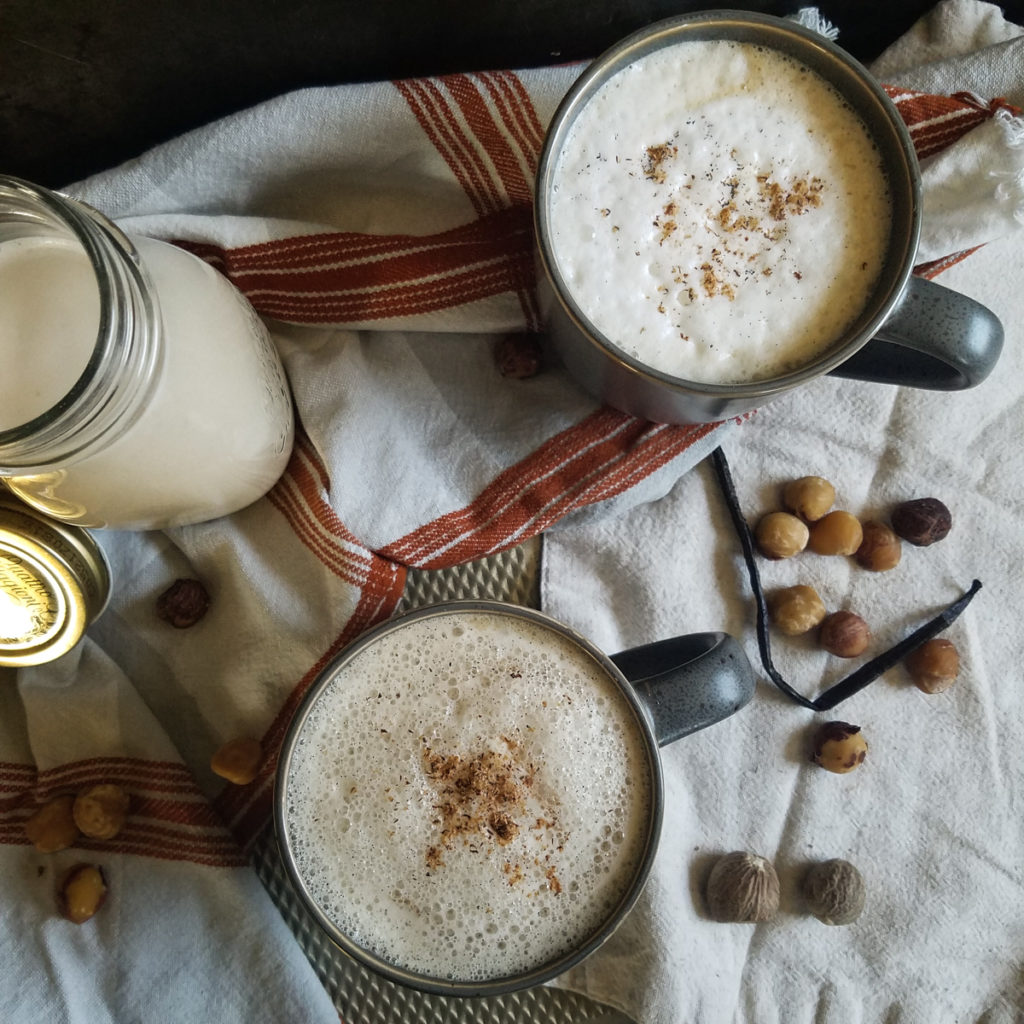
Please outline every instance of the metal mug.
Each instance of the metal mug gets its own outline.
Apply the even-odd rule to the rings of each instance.
[[[532,609],[495,601],[448,601],[409,612],[369,630],[341,652],[313,683],[291,721],[279,756],[274,803],[275,827],[284,865],[299,899],[328,936],[345,953],[390,980],[423,991],[452,996],[484,996],[512,991],[545,982],[587,957],[607,939],[640,896],[655,857],[663,816],[663,784],[659,747],[728,717],[746,704],[753,695],[756,680],[749,662],[736,640],[724,633],[702,633],[668,639],[608,657],[587,639],[561,623]],[[616,905],[595,930],[565,953],[530,968],[480,980],[431,975],[401,968],[343,931],[314,897],[297,863],[295,848],[307,838],[288,826],[295,787],[290,787],[296,748],[310,713],[331,686],[363,654],[385,637],[427,617],[476,615],[511,617],[525,622],[579,652],[607,678],[642,736],[642,761],[649,774],[651,800],[643,818],[644,834],[636,836],[641,855]],[[494,885],[508,885],[504,875],[497,875]]]
[[[826,38],[787,20],[748,12],[712,11],[670,18],[635,32],[595,60],[574,84],[558,108],[548,130],[538,170],[535,201],[535,228],[541,267],[541,293],[547,333],[569,372],[591,393],[616,408],[656,422],[683,423],[712,422],[749,411],[824,374],[942,391],[967,389],[981,382],[995,366],[1002,348],[1004,330],[997,317],[982,304],[951,290],[912,275],[921,229],[921,177],[908,130],[886,93],[856,60]],[[561,275],[550,235],[549,206],[556,164],[578,113],[593,95],[616,72],[656,49],[690,40],[732,40],[770,48],[796,59],[830,83],[866,123],[881,155],[892,199],[891,235],[880,279],[858,318],[838,340],[810,363],[777,377],[734,384],[704,384],[669,375],[632,358],[590,322]]]

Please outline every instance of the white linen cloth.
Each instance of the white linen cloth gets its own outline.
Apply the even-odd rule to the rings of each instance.
[[[471,559],[563,523],[544,568],[545,606],[568,621],[597,617],[591,634],[608,648],[714,624],[742,634],[747,625],[730,547],[705,508],[678,507],[680,497],[708,489],[704,473],[684,475],[718,443],[742,437],[745,451],[785,453],[794,401],[769,408],[744,425],[690,429],[646,424],[598,407],[555,367],[526,382],[499,377],[492,348],[502,334],[536,327],[529,220],[532,175],[544,126],[578,66],[301,91],[194,132],[68,190],[136,232],[177,240],[222,267],[267,318],[285,359],[303,429],[289,470],[267,498],[225,520],[159,533],[102,535],[117,581],[111,606],[75,652],[49,666],[20,671],[0,688],[0,866],[10,880],[0,924],[0,1020],[333,1020],[338,1016],[244,861],[244,848],[267,822],[274,760],[290,711],[324,662],[360,631],[394,611],[407,565],[440,566]],[[665,880],[694,878],[708,851],[799,831],[783,814],[793,793],[806,785],[826,804],[839,792],[800,774],[778,723],[807,720],[768,689],[745,715],[666,753],[673,818],[646,903],[588,969],[565,980],[642,1020],[800,1019],[761,984],[738,982],[752,934],[755,950],[776,934],[781,974],[799,970],[790,933],[701,927],[681,939],[664,925],[681,910]],[[23,821],[49,794],[118,779],[133,793],[133,812],[123,836],[46,857],[24,841]],[[893,392],[823,381],[833,400],[815,433],[840,467],[847,444],[869,454],[886,436],[877,404],[889,415]],[[93,921],[78,929],[55,917],[54,881],[63,868],[83,858],[102,862],[112,885],[110,900]],[[214,598],[208,617],[188,631],[175,632],[153,616],[154,597],[179,575],[203,578]],[[251,787],[225,787],[208,769],[209,756],[227,738],[258,735],[269,755]],[[648,566],[661,525],[679,535],[674,556],[700,616],[656,617],[669,593]],[[974,401],[993,436],[1015,424],[993,397],[1010,375],[973,396],[898,398],[930,405],[937,422],[950,430],[949,409]],[[905,459],[941,458],[944,480],[978,467],[919,423],[907,436]],[[980,765],[991,773],[996,801],[1014,798],[995,737],[1004,706],[978,699],[977,724],[993,730]],[[710,743],[715,759],[699,758],[700,793],[717,795],[718,819],[676,813],[694,802],[672,760],[695,755]],[[885,953],[883,916],[837,934],[830,941],[854,940],[872,985]],[[883,901],[872,889],[872,902],[905,931],[915,920],[904,903]],[[912,595],[941,603],[961,579],[950,564],[940,594],[922,582]],[[714,567],[727,573],[729,587],[698,561],[702,536],[720,546]],[[931,791],[907,772],[892,787],[911,802]],[[966,103],[943,115],[990,123],[992,112]],[[753,782],[760,786],[759,833],[739,828],[752,811]],[[827,983],[863,997],[865,972]],[[651,546],[638,555],[620,533],[635,527]],[[839,782],[867,800],[869,774]],[[973,839],[952,808],[948,836]],[[583,557],[595,529],[603,539],[599,559]],[[976,1003],[999,989],[988,967]],[[976,680],[983,652],[969,648],[970,680]],[[684,825],[695,820],[714,831],[696,840]],[[996,580],[974,566],[995,606]],[[736,469],[750,497],[751,469],[739,458]],[[818,983],[810,1006],[827,1005],[829,988]],[[617,551],[624,552],[622,579],[609,579]],[[882,682],[857,700],[863,702],[895,688]],[[1000,480],[972,476],[1001,498]],[[951,538],[935,557],[966,551]],[[956,235],[957,253],[978,241]],[[965,681],[960,701],[979,694]],[[971,452],[994,451],[978,437]],[[1007,868],[1002,885],[1020,884]]]
[[[1020,813],[1024,776],[1012,739],[1020,729],[1019,575],[1024,556],[1022,509],[1024,410],[1024,233],[1004,203],[1010,179],[977,172],[979,167],[1006,171],[1007,149],[989,149],[988,128],[1021,130],[989,121],[925,168],[925,179],[988,192],[982,233],[999,220],[1003,235],[943,273],[938,282],[981,300],[1000,315],[1007,331],[1004,355],[992,378],[971,392],[941,394],[826,379],[771,404],[723,444],[748,521],[780,507],[780,487],[790,478],[817,473],[835,482],[838,507],[883,518],[895,501],[932,495],[948,502],[955,520],[949,538],[927,549],[904,545],[901,564],[889,573],[871,574],[845,559],[808,555],[760,566],[765,589],[801,582],[815,585],[829,609],[850,608],[867,618],[880,651],[935,614],[979,577],[985,586],[947,634],[962,652],[961,677],[948,693],[925,697],[899,667],[831,712],[814,714],[790,702],[765,679],[753,703],[732,719],[663,749],[668,811],[655,869],[640,904],[602,950],[559,982],[609,1002],[644,1024],[830,1022],[1018,1022],[1024,1019],[1024,824]],[[750,658],[758,666],[753,604],[740,549],[709,463],[683,478],[666,498],[607,523],[553,530],[544,538],[543,607],[613,651],[679,632],[723,628],[745,639]],[[958,0],[940,5],[877,66],[897,70],[901,88],[1024,99],[1024,34],[989,5]],[[774,862],[782,882],[782,907],[775,921],[755,926],[716,923],[708,919],[702,891],[714,858],[736,848],[759,853]],[[798,895],[806,866],[836,856],[856,863],[866,880],[867,906],[857,924],[831,929],[809,916]],[[861,725],[870,747],[864,766],[849,775],[833,775],[808,762],[808,744],[815,725],[837,719]],[[856,667],[818,651],[811,640],[772,642],[776,667],[811,698]],[[942,203],[926,205],[928,236],[954,242],[932,254],[970,249],[979,238]],[[988,78],[990,48],[994,48],[1001,79]],[[920,52],[929,62],[919,84],[913,63]]]

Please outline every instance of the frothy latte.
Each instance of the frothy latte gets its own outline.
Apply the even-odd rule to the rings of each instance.
[[[648,366],[677,377],[708,383],[736,383],[775,377],[809,363],[839,338],[861,313],[879,277],[889,237],[890,199],[880,157],[864,123],[828,82],[802,64],[769,48],[746,42],[689,40],[662,47],[614,73],[587,101],[574,120],[554,167],[549,212],[551,252],[568,290],[588,320],[614,344]]]
[[[488,610],[461,610],[407,621],[356,653],[328,684],[303,723],[286,778],[286,831],[296,869],[320,911],[361,947],[401,968],[433,978],[478,983],[531,970],[574,950],[605,923],[631,886],[647,846],[653,783],[642,729],[612,680],[584,650],[546,625]]]

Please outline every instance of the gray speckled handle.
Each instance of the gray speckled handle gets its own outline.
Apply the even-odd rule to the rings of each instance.
[[[1002,349],[1004,332],[1001,322],[987,307],[964,295],[921,278],[910,278],[903,295],[878,333],[856,353],[832,372],[833,376],[944,391],[962,390],[976,385],[986,378],[996,364]]]
[[[718,631],[677,637],[630,649],[611,656],[611,660],[625,676],[650,712],[658,745],[662,746],[718,722],[739,710],[752,698],[755,687],[755,677],[750,663],[737,641],[730,635]]]

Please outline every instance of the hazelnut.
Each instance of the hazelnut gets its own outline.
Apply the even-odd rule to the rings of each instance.
[[[914,684],[923,692],[929,694],[944,692],[954,683],[959,671],[959,655],[956,646],[947,638],[937,637],[927,641],[913,651],[906,657],[904,662]]]
[[[835,500],[835,491],[833,485],[826,479],[819,476],[805,476],[787,483],[783,490],[783,504],[790,511],[809,522],[817,521],[828,512]]]
[[[812,866],[803,880],[802,893],[812,914],[827,925],[847,925],[858,919],[862,912],[865,901],[865,890],[862,876],[854,865],[843,859],[832,859]]]
[[[815,553],[822,555],[853,555],[860,546],[864,534],[859,520],[850,512],[843,510],[833,510],[811,525],[807,546]]]
[[[871,639],[871,632],[865,620],[855,613],[845,610],[841,610],[826,616],[820,625],[818,638],[820,646],[830,653],[838,657],[849,658],[857,657],[867,649]]]
[[[871,520],[862,524],[863,539],[855,554],[855,559],[860,566],[873,571],[887,571],[899,564],[901,556],[901,540],[888,525],[878,521]]]
[[[859,726],[839,721],[830,721],[820,726],[814,734],[812,748],[812,761],[829,771],[841,774],[849,772],[860,765],[865,759],[868,747]]]
[[[945,538],[950,531],[952,524],[951,513],[944,503],[934,498],[924,498],[906,501],[896,506],[891,515],[892,526],[896,533],[909,543],[919,546],[927,546]]]
[[[754,854],[740,851],[723,855],[715,864],[708,878],[706,895],[709,911],[714,919],[724,922],[749,923],[768,921],[775,916],[779,905],[780,888],[778,876],[773,866],[767,859]]]
[[[762,554],[769,559],[777,560],[792,557],[804,549],[807,544],[809,532],[806,524],[792,514],[783,512],[775,512],[764,515],[755,528],[755,539]]]
[[[774,625],[784,634],[793,636],[805,633],[821,623],[826,614],[826,609],[821,599],[813,587],[806,585],[796,585],[774,591],[768,598],[769,611]]]
[[[210,767],[214,773],[237,785],[245,785],[253,781],[258,773],[262,758],[262,749],[258,740],[248,737],[232,739],[220,747],[211,758]]]
[[[74,801],[73,812],[75,822],[82,834],[91,838],[104,840],[114,838],[121,830],[124,824],[129,810],[130,800],[128,793],[120,786],[113,784],[101,784],[92,787],[78,795]]]
[[[157,614],[160,618],[176,628],[181,629],[192,627],[204,617],[210,605],[210,597],[204,585],[197,579],[178,579],[157,598],[156,607]]]
[[[515,379],[526,379],[534,376],[540,371],[542,360],[542,351],[539,341],[535,336],[524,334],[516,334],[504,337],[498,342],[495,353],[495,357],[499,372],[504,377]]]
[[[71,868],[65,875],[58,892],[58,903],[62,916],[74,923],[81,924],[90,919],[97,912],[104,902],[108,892],[106,883],[102,870],[96,865],[81,863]]]
[[[62,795],[53,798],[37,810],[25,821],[24,828],[26,835],[37,851],[41,853],[54,853],[71,847],[81,835],[75,822],[73,813],[74,797],[70,795]]]

